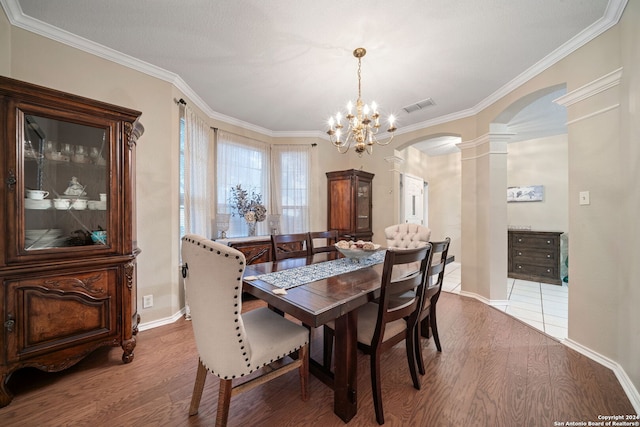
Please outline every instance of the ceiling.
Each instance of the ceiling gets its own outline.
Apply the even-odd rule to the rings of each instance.
[[[297,136],[324,135],[327,119],[357,97],[357,61],[351,53],[358,46],[368,50],[362,61],[362,97],[365,102],[376,101],[383,115],[395,114],[400,133],[474,114],[615,24],[622,13],[627,0],[367,0],[340,1],[282,0],[267,1],[247,0],[222,1],[202,0],[120,0],[98,1],[76,0],[0,0],[12,24],[116,61],[175,83],[190,99],[211,116],[274,136]],[[429,98],[436,104],[408,114],[402,108]]]

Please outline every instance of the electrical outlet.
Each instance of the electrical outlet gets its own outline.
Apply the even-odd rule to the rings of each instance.
[[[590,195],[589,191],[583,191],[579,192],[579,204],[582,205],[589,205],[590,203]]]
[[[147,295],[143,296],[143,308],[151,308],[153,305],[153,295]]]

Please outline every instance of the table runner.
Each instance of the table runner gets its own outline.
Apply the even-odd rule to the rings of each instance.
[[[294,268],[281,271],[263,274],[256,276],[256,278],[279,288],[285,289],[289,289],[319,280],[367,267],[384,262],[386,250],[382,250],[376,252],[368,258],[358,260],[360,261],[343,258]]]

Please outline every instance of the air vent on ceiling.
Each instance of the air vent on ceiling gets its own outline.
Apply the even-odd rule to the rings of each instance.
[[[422,109],[431,106],[435,105],[435,103],[432,98],[428,98],[426,99],[418,102],[414,104],[413,104],[403,107],[403,110],[407,113],[411,113]]]

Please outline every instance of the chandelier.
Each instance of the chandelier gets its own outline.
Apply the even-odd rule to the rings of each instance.
[[[347,106],[347,113],[344,117],[348,123],[348,127],[343,134],[344,125],[342,123],[343,116],[339,111],[335,117],[330,118],[328,122],[329,126],[328,134],[332,143],[338,150],[342,154],[346,153],[353,144],[354,149],[361,157],[363,152],[372,153],[374,144],[382,145],[386,145],[390,143],[397,128],[394,125],[394,118],[391,114],[388,120],[389,126],[387,130],[390,134],[389,138],[383,141],[378,140],[377,135],[380,128],[380,114],[378,111],[376,103],[372,102],[370,106],[362,101],[361,96],[361,58],[365,56],[366,52],[365,48],[358,48],[353,51],[354,57],[358,58],[358,68],[357,72],[358,80],[358,96],[355,107],[356,109],[355,114],[352,113],[353,105],[350,100]]]

